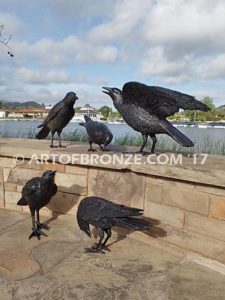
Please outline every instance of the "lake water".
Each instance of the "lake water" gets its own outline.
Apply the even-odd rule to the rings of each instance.
[[[216,143],[225,142],[225,129],[221,128],[207,128],[185,127],[179,127],[178,129],[197,144],[201,144],[208,139]],[[4,135],[6,132],[8,136],[26,137],[29,132],[38,132],[37,126],[42,122],[40,121],[27,121],[23,120],[19,121],[9,120],[0,120],[0,134]],[[126,124],[108,124],[108,126],[112,132],[114,136],[114,138],[118,138],[123,136],[127,134],[134,136],[142,135],[134,130]],[[70,122],[67,126],[63,131],[64,133],[68,133],[72,132],[76,130],[80,130],[81,132],[85,132],[85,129],[78,124],[74,122]],[[165,139],[172,139],[164,135],[163,135]]]

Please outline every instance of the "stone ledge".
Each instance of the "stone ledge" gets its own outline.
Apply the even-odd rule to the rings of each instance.
[[[98,168],[120,170],[129,170],[133,172],[170,179],[174,179],[183,182],[193,182],[205,185],[212,185],[216,187],[225,187],[225,180],[224,182],[225,174],[225,156],[209,155],[204,165],[201,164],[202,159],[199,155],[197,159],[197,164],[194,164],[194,158],[182,156],[182,165],[169,164],[163,165],[157,163],[155,164],[149,164],[145,156],[140,158],[140,164],[135,164],[133,159],[126,163],[121,164],[117,163],[106,164],[93,162],[93,164],[88,164],[84,163],[78,158],[74,164],[81,167],[83,166],[87,167],[90,166]],[[91,154],[87,150],[89,145],[85,144],[75,144],[66,142],[67,148],[63,149],[53,149],[49,148],[49,141],[47,140],[17,139],[11,139],[1,139],[0,146],[0,156],[2,156],[10,158],[17,154],[23,154],[25,158],[30,159],[34,153],[39,159],[43,153],[46,158],[50,159],[52,155],[58,155],[56,161],[59,161],[59,157],[66,154],[71,157],[75,154],[87,154],[90,158]],[[125,147],[112,145],[110,148],[114,151],[104,152],[98,152],[94,155],[106,155],[104,154],[112,155],[113,153],[122,154],[123,151],[133,151],[134,147]],[[7,160],[7,166],[3,164],[3,167],[7,167],[11,166],[10,160]],[[152,158],[151,161],[156,162],[157,158]],[[170,155],[171,153],[163,153]]]

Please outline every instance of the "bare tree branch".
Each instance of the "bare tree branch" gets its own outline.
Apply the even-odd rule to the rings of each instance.
[[[11,38],[11,34],[8,38],[4,38],[3,35],[3,31],[5,27],[4,25],[0,25],[0,43],[4,45],[6,47],[7,47],[8,50],[8,54],[12,57],[14,57],[14,54],[13,54],[11,49],[8,44]]]

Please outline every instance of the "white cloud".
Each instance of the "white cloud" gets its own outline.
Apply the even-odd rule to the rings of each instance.
[[[217,39],[220,35],[222,38],[225,27],[225,23],[224,21],[225,13],[224,9],[225,5],[224,1],[215,1],[215,2],[204,0],[164,0],[159,2],[154,7],[149,18],[146,18],[142,33],[144,38],[148,41],[154,44],[170,45],[173,44],[174,48],[179,46],[184,42],[189,52],[195,45],[198,48],[202,46],[202,48],[206,46],[210,47],[210,41],[214,41],[218,45],[222,42]],[[189,43],[191,47],[187,47]]]
[[[94,3],[90,0],[65,1],[61,0],[50,0],[46,6],[46,15],[40,16],[41,25],[39,29],[30,23],[19,19],[19,13],[12,15],[0,12],[0,20],[11,25],[7,30],[14,34],[10,44],[15,54],[15,58],[11,61],[5,52],[0,51],[1,72],[5,74],[0,79],[2,86],[1,91],[6,88],[8,94],[15,95],[15,91],[9,92],[12,85],[20,87],[24,84],[23,95],[37,93],[39,86],[43,87],[47,98],[46,90],[51,94],[50,98],[55,100],[52,90],[61,94],[78,84],[81,94],[85,96],[85,89],[88,88],[88,97],[91,97],[91,90],[108,81],[109,83],[116,82],[120,86],[130,78],[142,81],[153,81],[171,86],[176,85],[182,88],[186,84],[198,90],[198,85],[206,87],[212,82],[214,89],[221,89],[224,84],[225,66],[225,41],[224,37],[225,27],[225,2],[221,0],[214,1],[208,0],[141,0],[114,0],[98,0]],[[9,1],[3,0],[1,2],[17,11],[20,6],[16,0]],[[33,8],[29,4],[29,12],[40,9],[42,5],[39,1]],[[42,32],[45,22],[49,22],[46,32]],[[96,89],[92,101],[97,101],[98,97]],[[25,8],[31,1],[22,0]],[[41,92],[37,97],[42,102]],[[99,71],[98,68],[102,70],[102,74],[93,70]],[[216,91],[214,95],[223,94]]]
[[[36,84],[43,84],[45,85],[49,83],[68,83],[72,81],[73,80],[66,72],[58,71],[53,71],[41,72],[41,71],[24,68],[21,68],[17,70],[17,73],[21,80],[22,81],[27,83]]]
[[[64,39],[60,41],[56,41],[50,38],[43,38],[34,43],[28,43],[28,41],[11,43],[12,47],[16,53],[16,61],[21,65],[25,63],[30,59],[34,60],[38,64],[44,66],[63,66],[76,63],[110,63],[116,60],[118,55],[118,49],[114,46],[107,46],[101,45],[97,46],[87,42],[83,40],[76,36],[69,36]]]
[[[4,25],[4,29],[3,34],[7,37],[11,35],[15,35],[21,31],[23,27],[23,24],[15,15],[7,13],[0,12],[0,25]]]
[[[114,41],[115,43],[120,39],[122,39],[128,35],[131,34],[135,27],[138,26],[139,22],[145,17],[147,12],[151,6],[151,1],[147,0],[141,0],[143,1],[135,0],[132,1],[126,0],[117,3],[114,8],[112,12],[112,20],[108,22],[95,26],[89,33],[88,38],[93,41],[99,41],[97,42],[108,41]]]
[[[225,53],[224,53],[214,57],[210,58],[206,58],[202,60],[201,64],[198,65],[197,69],[198,75],[206,79],[215,79],[224,78],[225,76]]]
[[[145,57],[141,62],[140,67],[140,71],[145,74],[157,75],[170,76],[181,74],[187,72],[189,66],[188,65],[189,61],[187,57],[185,57],[182,59],[177,60],[169,61],[164,53],[164,49],[161,47],[156,47],[148,51],[146,56]]]

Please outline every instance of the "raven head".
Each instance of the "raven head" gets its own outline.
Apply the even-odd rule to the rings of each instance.
[[[74,105],[77,99],[79,99],[76,94],[77,93],[72,92],[68,92],[65,97],[64,99],[64,103],[68,104],[72,105],[70,104]]]
[[[54,181],[56,171],[48,170],[49,171],[44,172],[42,176],[42,179],[45,181]]]
[[[86,115],[84,115],[85,122],[88,123],[90,121],[92,121],[90,117]]]
[[[123,103],[123,99],[122,92],[121,90],[117,88],[103,87],[101,87],[105,90],[103,91],[102,92],[108,95],[112,98],[113,102],[115,102],[117,104],[121,104]]]
[[[84,231],[88,236],[89,237],[91,237],[91,233],[90,228],[88,223],[82,219],[79,215],[79,213],[77,213],[77,220],[80,230]]]

